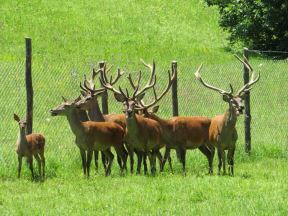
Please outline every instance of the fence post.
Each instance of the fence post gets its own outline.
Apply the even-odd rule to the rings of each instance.
[[[26,93],[26,99],[27,103],[26,108],[26,119],[27,123],[26,130],[27,134],[31,134],[33,130],[33,95],[32,76],[32,47],[31,38],[25,38],[26,50],[26,65],[25,73]]]
[[[178,110],[178,103],[177,86],[177,61],[173,60],[175,61],[172,61],[172,64],[171,68],[173,73],[175,73],[175,79],[172,85],[172,102],[173,112],[173,116],[177,116],[179,115]]]
[[[250,94],[249,90],[246,94],[245,101],[244,100],[245,110],[244,124],[245,126],[245,151],[246,153],[250,153],[251,151],[251,125],[250,127],[251,122],[250,103]],[[244,84],[248,83],[249,81],[249,71],[244,65],[244,71],[243,76]],[[246,59],[248,60],[249,56],[249,50],[248,48],[244,48],[243,53]],[[245,59],[244,61],[246,61]]]
[[[102,98],[101,96],[102,102],[102,113],[104,114],[108,114],[108,93],[106,89],[105,90],[102,94]],[[100,63],[99,61],[99,68],[103,70],[106,70],[106,65],[105,61],[101,61]]]

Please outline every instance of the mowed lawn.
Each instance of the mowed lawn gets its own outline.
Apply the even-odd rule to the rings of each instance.
[[[161,91],[167,83],[166,73],[173,58],[178,61],[178,78],[179,113],[186,116],[201,115],[212,117],[225,111],[227,105],[222,101],[221,96],[206,89],[196,82],[193,74],[200,63],[204,63],[202,75],[206,80],[222,88],[228,88],[228,84],[232,83],[236,91],[242,84],[242,67],[228,50],[227,35],[219,28],[217,8],[208,8],[203,1],[108,1],[63,2],[57,1],[33,1],[26,3],[19,1],[0,1],[0,58],[1,100],[0,113],[1,119],[0,136],[0,215],[56,215],[111,214],[192,215],[287,215],[288,140],[287,131],[288,104],[287,95],[288,66],[287,61],[272,61],[259,58],[251,59],[251,63],[256,71],[261,71],[261,78],[251,92],[252,132],[252,152],[248,156],[244,151],[244,136],[243,115],[239,119],[237,125],[239,136],[235,158],[235,177],[217,175],[217,154],[214,159],[214,174],[209,177],[206,158],[197,150],[187,152],[187,176],[182,175],[180,164],[172,150],[172,158],[174,173],[171,173],[167,164],[163,173],[157,172],[156,176],[133,175],[127,174],[122,178],[116,160],[114,160],[111,177],[105,177],[102,165],[96,173],[94,163],[90,179],[85,178],[82,173],[79,150],[74,143],[74,137],[64,117],[51,117],[48,110],[61,103],[61,95],[76,99],[79,93],[79,85],[84,73],[88,74],[98,61],[104,59],[113,64],[120,67],[136,76],[136,72],[145,69],[139,63],[140,57],[149,62],[155,59],[158,78],[157,91]],[[27,35],[33,39],[34,128],[34,132],[43,132],[47,140],[46,151],[47,164],[45,181],[31,182],[29,168],[23,163],[21,179],[17,179],[17,159],[15,151],[15,143],[18,131],[17,123],[13,119],[13,111],[24,117],[25,109],[24,55],[24,39]],[[171,97],[170,92],[160,103],[159,115],[165,118],[171,117]],[[122,105],[114,101],[113,94],[109,94],[109,112],[121,113]],[[124,78],[119,84],[123,86],[128,86]],[[147,80],[148,72],[143,72],[143,79]],[[151,91],[146,97],[150,99]]]

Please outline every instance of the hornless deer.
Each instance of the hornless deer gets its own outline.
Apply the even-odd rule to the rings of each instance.
[[[135,112],[143,109],[136,106],[136,101],[141,101],[145,95],[145,91],[151,88],[155,85],[156,81],[156,77],[154,75],[155,71],[152,72],[150,79],[143,89],[139,90],[139,84],[130,98],[127,88],[126,91],[126,95],[119,86],[119,91],[114,88],[107,80],[105,74],[101,72],[101,81],[103,86],[109,90],[113,91],[115,97],[117,101],[123,103],[126,117],[126,145],[130,158],[131,172],[133,172],[133,153],[134,149],[135,149],[141,152],[145,152],[149,156],[151,167],[151,173],[155,175],[156,167],[156,155],[159,155],[160,153],[159,149],[164,147],[165,143],[163,139],[162,129],[160,125],[157,121],[138,115],[137,116]],[[169,82],[166,89],[158,99],[151,103],[156,104],[165,94],[171,86],[173,80],[176,74],[172,74],[172,79],[169,71]],[[138,85],[141,78],[141,71],[139,76]],[[162,168],[162,161],[160,166]]]
[[[166,149],[163,161],[162,169],[163,169],[167,159],[168,159],[171,171],[172,169],[170,154],[171,149],[176,149],[177,154],[178,158],[182,164],[184,174],[185,172],[185,165],[186,149],[193,149],[197,148],[207,157],[209,166],[209,173],[212,173],[212,166],[214,151],[212,151],[206,146],[208,145],[209,133],[210,119],[206,117],[173,117],[169,119],[163,119],[154,114],[158,111],[158,106],[153,107],[153,112],[148,112],[148,109],[153,106],[166,94],[169,89],[166,88],[167,91],[163,93],[159,98],[157,95],[153,85],[153,91],[155,99],[154,102],[147,105],[144,104],[143,100],[137,102],[137,106],[141,108],[145,116],[158,122],[161,126],[163,133],[163,138],[166,145]],[[151,65],[147,64],[142,60],[142,62],[146,67],[155,69],[155,64]],[[135,85],[132,80],[130,75],[128,78],[133,89],[139,84]]]
[[[123,174],[123,167],[125,167],[125,157],[123,142],[124,136],[124,129],[117,124],[113,122],[97,122],[91,121],[81,122],[77,113],[76,103],[80,98],[76,100],[71,102],[65,100],[62,104],[55,108],[50,111],[52,116],[66,116],[72,131],[76,137],[75,143],[79,148],[81,153],[83,170],[85,175],[87,169],[87,175],[90,176],[90,165],[92,157],[93,150],[103,151],[108,160],[108,164],[105,173],[106,176],[111,173],[111,168],[112,162],[114,157],[109,148],[113,146],[117,153],[121,158],[124,164],[124,166],[120,166],[121,174]],[[86,152],[87,150],[87,160],[86,157]]]
[[[31,171],[32,177],[33,180],[34,178],[33,165],[33,155],[37,161],[38,165],[39,173],[40,176],[45,177],[45,160],[44,151],[45,143],[45,139],[43,135],[38,133],[34,133],[27,135],[26,134],[26,120],[20,120],[19,116],[18,115],[14,113],[14,120],[18,122],[20,131],[19,136],[16,143],[16,151],[18,155],[18,178],[20,178],[21,169],[22,165],[22,158],[25,157],[27,158],[27,162],[29,163],[29,167]]]
[[[235,145],[238,138],[237,131],[235,127],[238,115],[243,114],[244,105],[243,101],[245,98],[246,93],[250,90],[252,85],[256,83],[260,78],[260,72],[256,78],[255,73],[252,68],[248,61],[244,56],[244,61],[237,56],[235,57],[252,73],[250,81],[246,84],[237,92],[235,96],[233,94],[233,88],[230,83],[230,91],[226,91],[211,85],[207,84],[201,77],[200,72],[202,65],[198,68],[195,74],[197,80],[198,80],[206,87],[213,90],[218,92],[223,96],[223,100],[229,104],[228,110],[222,115],[218,115],[212,118],[210,127],[209,132],[209,139],[211,144],[217,148],[218,157],[219,161],[218,168],[218,173],[220,174],[222,164],[223,166],[223,174],[226,174],[225,159],[225,150],[228,150],[228,156],[227,154],[228,164],[228,169],[229,175],[234,175],[234,159]]]

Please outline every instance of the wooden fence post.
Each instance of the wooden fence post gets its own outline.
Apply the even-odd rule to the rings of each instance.
[[[102,95],[102,113],[104,114],[108,114],[108,93],[106,89],[105,90]],[[99,68],[103,70],[106,70],[106,65],[105,61],[101,61],[100,63],[99,61]]]
[[[27,123],[26,130],[27,134],[31,134],[33,130],[33,95],[32,76],[32,47],[31,38],[25,38],[26,50],[26,68],[25,72],[26,92],[26,98],[27,102],[26,113],[26,119]]]
[[[251,151],[251,122],[250,103],[250,94],[249,90],[246,94],[245,101],[244,100],[245,110],[244,122],[245,128],[245,151],[246,153],[250,153]],[[249,71],[244,65],[244,71],[243,76],[244,84],[248,83],[249,81]],[[244,48],[243,53],[246,59],[248,60],[249,56],[249,50],[248,48]],[[245,59],[244,61],[246,61]]]
[[[172,65],[171,68],[173,73],[174,71],[175,75],[175,80],[172,85],[172,102],[173,112],[173,116],[177,116],[179,115],[178,110],[178,103],[177,86],[177,61],[172,61]]]

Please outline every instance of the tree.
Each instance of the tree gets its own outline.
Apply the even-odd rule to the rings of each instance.
[[[220,16],[220,26],[230,33],[229,39],[232,44],[238,41],[242,41],[247,46],[254,49],[267,50],[288,51],[288,0],[211,0],[205,0],[209,6],[218,5]]]

